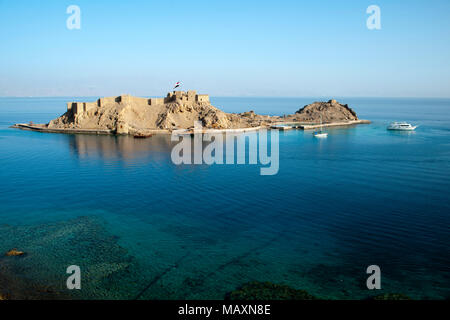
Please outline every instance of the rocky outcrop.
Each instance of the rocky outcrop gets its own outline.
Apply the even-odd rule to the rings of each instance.
[[[174,103],[172,104],[168,104],[166,109],[158,115],[158,118],[156,124],[157,128],[162,129],[167,129],[188,128],[192,127],[195,121],[201,121],[203,126],[204,127],[209,128],[224,129],[232,127],[231,119],[228,114],[216,108],[209,104],[202,103],[189,105]]]
[[[334,100],[330,100],[327,102],[315,102],[311,104],[305,106],[299,110],[295,113],[294,118],[298,121],[315,121],[320,120],[321,116],[323,122],[351,121],[358,120],[356,113],[346,104],[341,104]]]

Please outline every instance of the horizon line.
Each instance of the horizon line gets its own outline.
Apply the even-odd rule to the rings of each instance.
[[[381,99],[385,98],[394,99],[450,99],[450,96],[360,96],[344,95],[340,96],[338,95],[328,95],[306,96],[264,96],[250,95],[246,96],[230,95],[209,95],[210,97],[215,98],[331,98],[364,98]],[[0,96],[0,99],[7,98],[94,98],[107,97],[111,95],[78,95],[74,96],[66,95],[57,95],[55,96],[46,95],[42,96]],[[133,96],[148,98],[156,97],[152,96],[130,95]],[[118,97],[124,94],[119,95],[112,95]]]

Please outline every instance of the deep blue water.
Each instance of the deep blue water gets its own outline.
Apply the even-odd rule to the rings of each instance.
[[[296,130],[280,133],[280,167],[277,176],[260,176],[260,165],[173,165],[170,156],[172,145],[168,136],[156,136],[143,140],[126,137],[52,134],[24,131],[8,128],[16,122],[46,122],[64,113],[65,103],[73,98],[0,98],[0,223],[0,252],[16,247],[28,252],[26,258],[0,261],[13,271],[32,281],[62,287],[65,283],[65,268],[72,264],[80,265],[85,276],[80,296],[88,298],[223,298],[226,293],[251,280],[265,281],[286,284],[324,298],[360,299],[376,294],[365,287],[367,266],[374,264],[381,266],[383,292],[403,293],[413,298],[445,299],[450,297],[450,99],[407,99],[339,98],[340,102],[349,104],[362,119],[372,120],[373,124],[329,130],[329,137],[324,140],[314,139],[310,132]],[[254,111],[263,114],[288,114],[311,102],[324,99],[304,98],[212,98],[213,104],[228,112]],[[385,126],[394,120],[404,120],[420,125],[415,133],[388,132]]]

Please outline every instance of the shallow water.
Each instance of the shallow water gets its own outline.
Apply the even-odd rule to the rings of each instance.
[[[369,125],[331,129],[326,140],[313,139],[311,133],[296,130],[280,133],[280,169],[276,176],[260,176],[260,165],[173,165],[170,156],[172,144],[169,136],[155,136],[144,140],[127,137],[52,134],[17,130],[7,127],[16,122],[46,122],[64,112],[65,102],[72,98],[0,98],[0,105],[0,252],[16,247],[28,252],[26,257],[18,259],[0,259],[0,267],[36,282],[64,291],[66,266],[77,264],[84,270],[83,289],[74,294],[81,298],[202,299],[222,299],[226,293],[249,281],[256,280],[287,284],[323,298],[361,299],[380,292],[369,292],[365,286],[367,265],[379,264],[382,274],[382,292],[404,293],[413,298],[442,299],[450,297],[450,199],[450,99],[391,99],[341,98],[337,100],[352,106],[361,118],[374,121]],[[229,112],[240,112],[251,109],[260,114],[288,114],[319,98],[212,98],[213,104]],[[389,132],[384,128],[393,120],[404,120],[420,125],[414,133]]]

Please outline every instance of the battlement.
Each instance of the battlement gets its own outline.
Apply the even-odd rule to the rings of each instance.
[[[186,92],[182,91],[176,91],[170,92],[168,93],[166,98],[165,99],[165,103],[171,102],[190,103],[209,103],[209,95],[203,94],[197,94],[195,90],[191,90]]]
[[[88,111],[97,107],[98,106],[96,102],[71,102],[67,103],[67,109],[68,111],[72,110],[74,114],[80,114],[80,113]]]
[[[119,103],[120,104],[134,104],[154,106],[174,102],[185,104],[204,103],[209,103],[209,95],[203,94],[197,94],[195,90],[191,90],[186,92],[182,91],[177,91],[169,92],[165,98],[145,98],[128,95],[123,95],[115,97],[106,97],[100,98],[95,102],[71,102],[67,103],[67,111],[72,111],[75,115],[90,111],[96,108],[103,107],[107,105]]]

